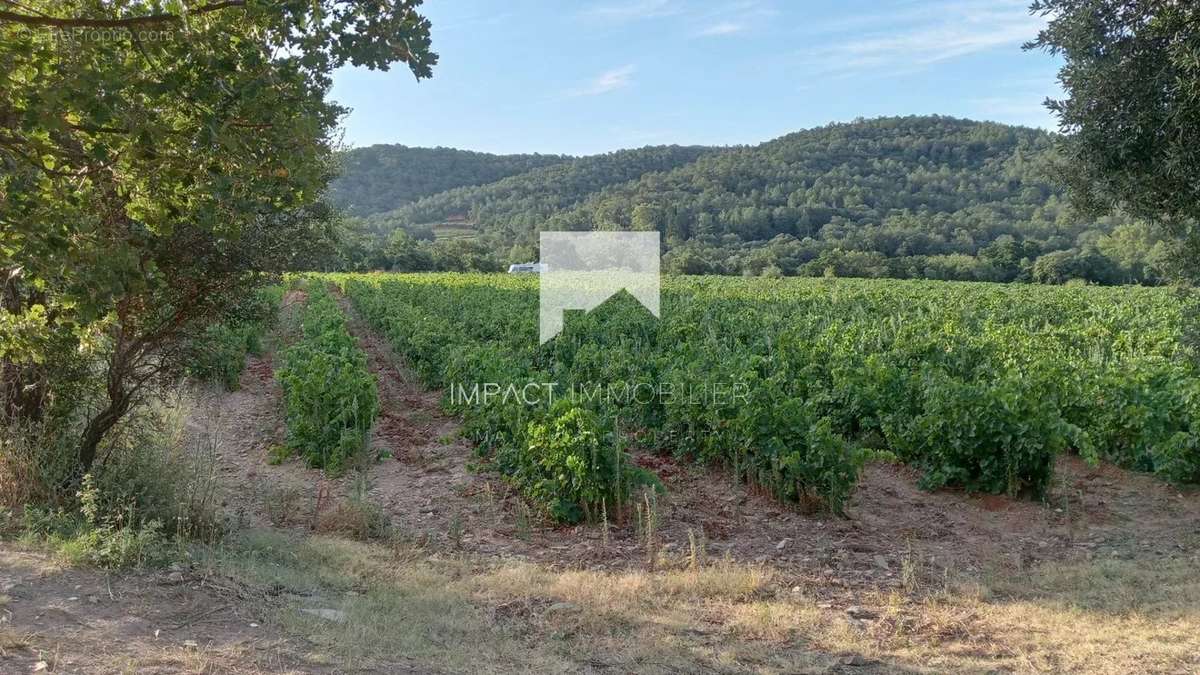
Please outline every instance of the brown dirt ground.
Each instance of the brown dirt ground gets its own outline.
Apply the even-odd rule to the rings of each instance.
[[[115,574],[85,569],[64,569],[50,562],[44,554],[0,548],[0,672],[107,673],[311,673],[330,672],[325,666],[305,661],[303,645],[271,629],[259,613],[264,605],[260,593],[223,578],[206,577],[183,569]]]

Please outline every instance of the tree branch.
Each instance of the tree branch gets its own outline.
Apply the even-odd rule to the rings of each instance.
[[[64,28],[123,28],[181,22],[185,18],[181,15],[165,13],[115,19],[73,18],[63,18],[43,16],[35,16],[0,10],[0,22],[5,21],[30,26]],[[224,0],[190,10],[187,15],[198,15],[232,7],[245,7],[245,0]]]

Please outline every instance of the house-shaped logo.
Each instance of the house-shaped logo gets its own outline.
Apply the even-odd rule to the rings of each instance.
[[[564,326],[564,311],[569,310],[592,310],[620,291],[625,290],[656,317],[660,316],[660,232],[606,232],[542,232],[540,236],[541,264],[539,303],[540,343],[544,343],[559,334]]]

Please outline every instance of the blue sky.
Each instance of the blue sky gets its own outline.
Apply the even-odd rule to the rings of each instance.
[[[418,82],[403,68],[384,73],[348,68],[336,73],[333,98],[353,109],[345,121],[345,142],[355,146],[383,143],[453,147],[499,153],[524,152],[587,154],[652,144],[753,144],[793,131],[857,117],[935,113],[1052,128],[1053,121],[1040,102],[1060,92],[1055,79],[1057,63],[1045,53],[1021,51],[1020,44],[1034,36],[1044,21],[1027,13],[1028,0],[706,0],[427,0],[423,10],[432,22],[434,47],[441,57],[432,79]]]

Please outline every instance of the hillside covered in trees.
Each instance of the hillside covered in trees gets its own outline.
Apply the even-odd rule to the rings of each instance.
[[[1064,283],[1075,278],[1097,283],[1158,282],[1165,274],[1166,247],[1146,226],[1118,218],[1086,219],[1071,211],[1054,179],[1053,136],[1043,131],[992,123],[931,116],[860,120],[793,133],[756,146],[725,148],[653,147],[575,159],[513,175],[491,183],[448,190],[353,223],[359,249],[346,266],[409,269],[497,269],[508,263],[535,259],[537,236],[541,230],[631,229],[663,232],[665,269],[672,272],[753,275],[823,275]],[[449,220],[469,224],[475,236],[451,241],[438,240],[431,225]]]
[[[517,174],[570,160],[567,156],[533,154],[499,155],[446,148],[421,148],[385,144],[347,150],[338,157],[341,173],[329,186],[329,200],[348,213],[361,216],[397,208],[419,198],[463,186],[486,184]]]

